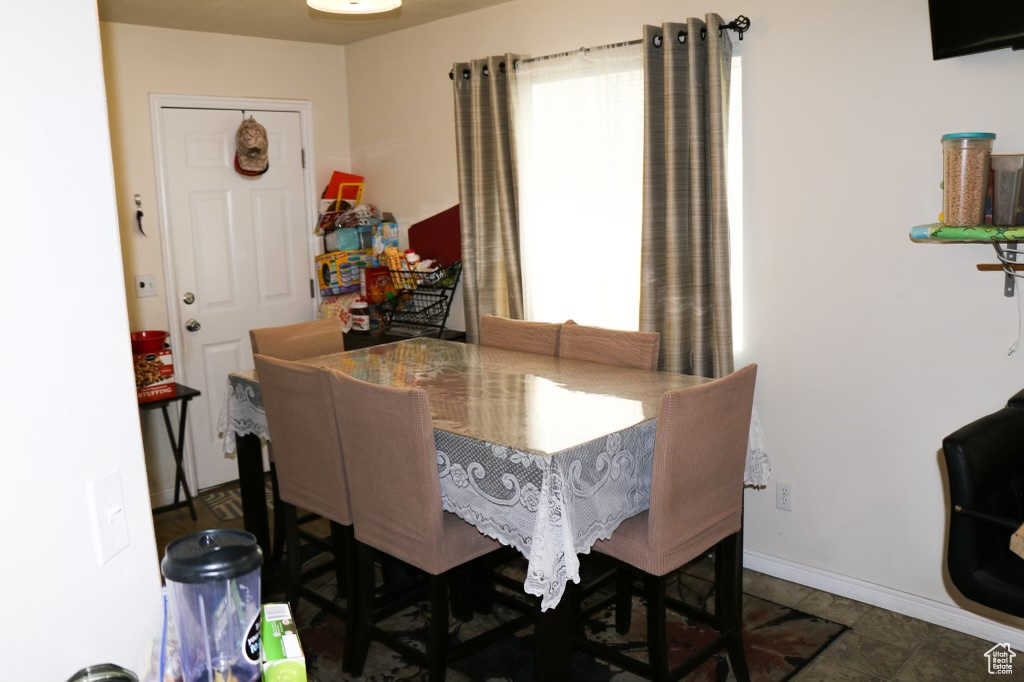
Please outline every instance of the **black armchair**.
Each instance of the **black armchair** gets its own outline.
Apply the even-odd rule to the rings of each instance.
[[[948,570],[953,583],[965,597],[980,604],[1014,616],[1024,617],[1024,560],[1010,551],[1010,536],[1024,521],[1024,390],[1011,399],[1010,405],[962,427],[944,439],[943,449],[948,471],[952,512],[950,521],[947,554]],[[1020,400],[1019,406],[1014,406],[1014,400]]]

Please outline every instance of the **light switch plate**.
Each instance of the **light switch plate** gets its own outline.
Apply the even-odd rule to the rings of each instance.
[[[103,565],[129,544],[127,520],[124,507],[119,469],[115,469],[88,484],[94,530],[94,543],[98,565]]]
[[[135,275],[135,292],[137,298],[150,297],[157,296],[156,278],[155,274]]]

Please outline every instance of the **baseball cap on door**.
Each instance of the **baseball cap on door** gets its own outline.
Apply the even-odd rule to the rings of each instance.
[[[241,123],[236,135],[235,170],[242,175],[251,176],[257,176],[265,174],[269,167],[267,130],[250,116]]]

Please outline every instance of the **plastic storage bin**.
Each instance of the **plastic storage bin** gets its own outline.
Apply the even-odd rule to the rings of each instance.
[[[943,223],[948,226],[977,226],[985,223],[987,187],[990,170],[990,155],[996,134],[983,132],[949,133],[942,137],[943,155],[943,184],[944,190]]]
[[[993,224],[997,226],[1017,226],[1024,225],[1024,152],[991,153],[991,163],[993,186]]]

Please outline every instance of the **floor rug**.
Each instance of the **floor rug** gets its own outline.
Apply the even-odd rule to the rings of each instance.
[[[747,594],[744,598],[744,640],[752,679],[756,682],[788,680],[845,631],[847,627]],[[341,672],[344,623],[302,601],[298,616],[301,641],[306,653],[310,682],[362,679],[378,682],[427,679],[426,672],[381,644],[373,641],[362,678],[354,678]],[[449,665],[447,679],[451,682],[525,682],[534,679],[533,630],[529,625],[517,633]],[[614,609],[610,607],[593,615],[587,623],[588,637],[608,643],[635,658],[646,660],[646,606],[641,598],[634,597],[631,631],[621,636],[614,629]],[[707,575],[708,562],[704,565],[692,565],[672,575],[670,595],[705,609],[713,600],[713,583],[692,573]],[[714,632],[680,615],[669,614],[670,664],[675,664],[712,637]],[[428,633],[429,605],[423,601],[389,618],[381,626],[400,633],[407,642],[422,650]],[[573,662],[575,680],[624,682],[641,679],[610,664],[576,652]],[[462,641],[501,622],[514,618],[516,614],[496,607],[490,616],[475,615],[469,622],[450,621],[452,642]],[[726,657],[722,654],[707,662],[684,679],[715,682],[731,679]],[[324,585],[324,595],[333,596],[334,584]]]
[[[200,493],[199,498],[214,514],[220,521],[230,521],[243,518],[241,499],[237,484],[231,484]],[[265,493],[268,512],[273,512],[273,498],[271,484],[268,480],[265,486]]]

